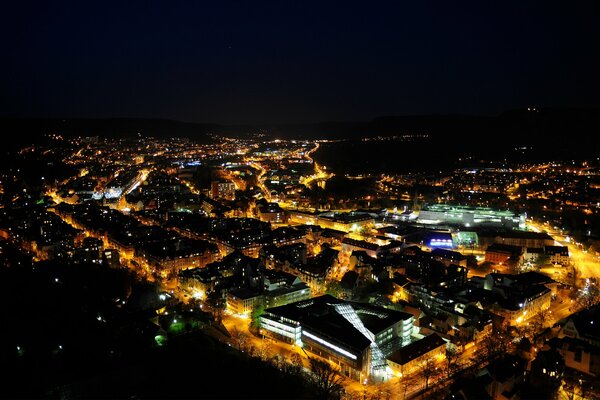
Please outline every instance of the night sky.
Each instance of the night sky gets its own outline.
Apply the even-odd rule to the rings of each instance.
[[[495,115],[508,109],[531,106],[600,107],[600,27],[597,1],[425,1],[361,2],[257,1],[81,1],[67,2],[14,0],[3,4],[0,14],[0,33],[3,57],[0,66],[0,117],[153,117],[225,124],[303,122],[334,120],[364,120],[383,115],[441,114],[454,113]]]

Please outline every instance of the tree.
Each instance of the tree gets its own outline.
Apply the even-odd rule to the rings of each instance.
[[[257,346],[255,355],[264,361],[268,359],[269,354],[268,347],[266,343],[261,343]]]
[[[255,307],[252,312],[251,317],[250,327],[254,329],[257,332],[260,327],[260,316],[264,313],[264,309],[265,309],[263,305],[258,305],[260,306]]]
[[[428,358],[422,363],[421,368],[421,374],[425,380],[425,392],[428,390],[429,386],[429,382],[430,378],[434,376],[437,369],[434,361],[432,358]]]
[[[590,308],[600,302],[600,290],[598,286],[597,278],[590,278],[586,280],[586,283],[583,289],[580,289],[580,295],[578,296],[577,301],[581,307],[585,309]]]
[[[303,363],[302,358],[299,354],[294,352],[295,353],[292,353],[290,357],[290,361],[287,367],[287,372],[293,375],[297,376],[302,375],[303,369]]]
[[[546,324],[550,319],[549,309],[541,309],[530,321],[532,328],[534,334],[537,333],[541,332],[544,328]]]
[[[334,297],[339,298],[340,297],[343,290],[340,281],[334,280],[330,280],[332,281],[327,282],[325,292],[330,295]]]
[[[238,350],[243,350],[243,349],[248,341],[249,338],[248,338],[247,334],[241,331],[236,327],[234,327],[231,331],[231,335],[234,346],[238,348]]]
[[[359,230],[358,233],[364,237],[370,237],[372,236],[372,232],[373,226],[370,224],[362,226]]]
[[[535,263],[538,267],[540,267],[544,265],[549,264],[550,259],[549,255],[542,253],[536,258]]]
[[[315,358],[310,358],[310,368],[312,372],[312,379],[317,391],[316,398],[323,399],[340,399],[343,392],[342,379],[328,362],[319,360]]]
[[[416,374],[410,374],[412,375],[407,375],[403,376],[400,378],[399,383],[401,385],[403,394],[402,400],[406,399],[407,393],[411,389],[418,387],[419,383],[419,381],[417,378]]]
[[[478,263],[477,258],[473,255],[467,255],[467,267],[470,269],[477,269],[478,267]]]
[[[576,386],[572,383],[568,383],[563,381],[563,383],[562,388],[565,394],[566,394],[567,400],[575,400],[575,398]]]
[[[446,349],[446,365],[447,377],[449,378],[453,375],[457,368],[457,362],[459,357],[459,353],[457,348],[455,346],[451,346]]]
[[[482,351],[479,356],[479,362],[494,360],[507,353],[510,335],[505,329],[501,328],[495,327],[490,334],[489,334],[481,341]]]
[[[271,363],[278,369],[282,370],[282,368],[284,365],[284,360],[283,356],[279,354],[275,354],[272,358],[271,356]]]

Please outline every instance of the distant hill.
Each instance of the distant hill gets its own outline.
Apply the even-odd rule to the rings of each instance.
[[[395,172],[411,170],[434,170],[474,164],[481,159],[501,161],[505,159],[513,161],[534,162],[557,160],[586,159],[600,157],[600,141],[596,139],[600,132],[600,109],[547,109],[536,110],[511,110],[496,116],[442,115],[418,116],[389,116],[377,118],[366,122],[332,122],[313,124],[273,126],[269,130],[274,136],[294,138],[346,139],[341,143],[322,145],[315,157],[320,163],[332,167],[334,171],[351,173],[370,172]],[[405,135],[422,135],[406,141],[364,141],[363,138],[400,136]]]
[[[546,108],[537,110],[511,110],[496,116],[443,115],[403,116],[386,116],[363,122],[327,122],[311,124],[295,124],[271,126],[268,130],[276,134],[300,138],[318,138],[329,139],[356,138],[383,135],[396,135],[416,133],[424,133],[432,135],[439,139],[452,135],[454,139],[480,138],[489,135],[502,135],[506,137],[523,139],[523,135],[529,136],[535,141],[552,137],[559,138],[574,135],[581,137],[590,134],[597,134],[600,129],[600,109],[561,109]]]
[[[164,137],[183,136],[193,138],[201,142],[210,142],[209,134],[213,133],[236,137],[243,137],[249,134],[260,133],[266,134],[265,138],[312,139],[359,139],[367,137],[414,134],[429,135],[427,142],[435,143],[443,149],[479,150],[483,147],[497,147],[500,152],[505,146],[524,145],[534,145],[543,152],[560,154],[571,153],[600,154],[599,141],[593,139],[600,133],[600,109],[569,109],[546,108],[537,110],[511,110],[496,116],[444,115],[404,116],[386,116],[363,122],[323,122],[319,123],[249,126],[232,126],[204,123],[193,123],[162,119],[116,118],[106,119],[0,119],[0,128],[5,139],[20,145],[36,142],[46,133],[58,133],[68,136],[72,135],[114,137],[135,136],[139,131],[143,136]]]
[[[139,133],[145,137],[188,137],[193,138],[200,142],[207,143],[211,141],[209,133],[233,134],[247,133],[252,128],[209,124],[192,123],[163,119],[115,118],[102,119],[72,118],[61,119],[53,118],[6,119],[0,119],[0,129],[4,134],[4,138],[16,147],[40,142],[45,134],[55,133],[68,136],[132,137]]]

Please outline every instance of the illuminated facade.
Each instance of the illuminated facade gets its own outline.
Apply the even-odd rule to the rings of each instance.
[[[356,231],[374,223],[374,219],[370,214],[357,212],[337,213],[339,212],[329,212],[320,214],[316,214],[298,211],[290,210],[289,213],[291,223],[314,225],[318,225],[323,228],[327,228],[339,231],[347,232]]]
[[[412,373],[418,371],[427,361],[439,362],[445,358],[446,342],[437,334],[433,333],[402,348],[390,355],[387,359],[388,364],[395,373],[400,376]]]
[[[348,302],[326,295],[319,297],[274,308],[268,308],[260,318],[262,333],[273,338],[298,345],[310,352],[333,362],[338,366],[340,373],[353,379],[369,378],[376,380],[384,380],[388,378],[389,372],[385,357],[394,351],[410,343],[413,332],[414,317],[410,314],[361,303]]]
[[[211,184],[211,189],[210,194],[212,199],[216,199],[221,198],[231,200],[235,199],[235,192],[236,188],[234,183],[230,181],[212,181]]]

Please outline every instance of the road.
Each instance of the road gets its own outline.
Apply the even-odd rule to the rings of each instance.
[[[527,226],[534,231],[539,232],[544,232],[550,235],[558,244],[568,247],[572,263],[579,272],[581,278],[590,278],[595,277],[600,278],[600,256],[596,256],[582,249],[581,246],[576,244],[561,232],[548,224],[547,223],[543,224],[530,220],[527,221]]]
[[[271,197],[270,192],[264,183],[265,181],[265,176],[267,171],[263,166],[256,162],[251,162],[249,165],[254,168],[258,170],[259,172],[257,176],[257,184],[261,190],[265,199],[270,202],[271,201]]]

